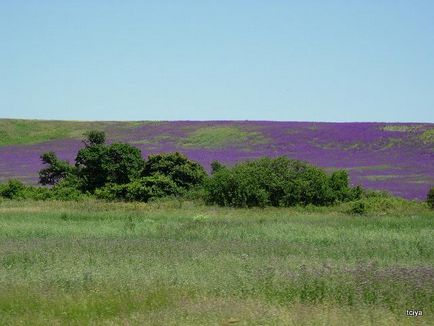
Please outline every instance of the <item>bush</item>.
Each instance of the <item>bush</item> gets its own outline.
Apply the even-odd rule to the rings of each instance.
[[[50,198],[57,200],[78,200],[83,199],[89,197],[88,193],[83,193],[80,189],[79,182],[78,178],[74,177],[70,177],[72,178],[67,178],[63,180],[58,184],[51,188],[51,194]]]
[[[75,165],[77,169],[77,174],[81,181],[82,189],[80,190],[87,191],[92,191],[105,185],[107,179],[107,175],[103,168],[103,160],[108,147],[104,145],[97,144],[80,149],[78,153],[75,161]]]
[[[350,208],[349,213],[355,215],[362,215],[366,214],[367,210],[366,204],[362,201],[356,201],[352,203]]]
[[[215,160],[216,161],[212,161],[211,166],[211,174],[213,174],[225,168],[225,166],[221,163],[220,162]]]
[[[128,184],[118,185],[120,184],[109,184],[102,188],[96,190],[95,194],[98,198],[108,200],[118,200],[139,201],[146,202],[152,199],[179,195],[183,193],[182,189],[177,186],[169,177],[157,174],[149,177],[143,177]]]
[[[47,200],[51,198],[52,198],[52,192],[50,188],[42,187],[26,186],[23,192],[23,197],[21,198],[36,200]]]
[[[88,133],[88,140],[85,141],[86,147],[79,150],[76,159],[76,167],[78,172],[78,176],[81,180],[81,186],[83,191],[88,191],[93,192],[95,189],[103,187],[106,183],[123,184],[128,183],[140,176],[144,162],[140,150],[137,148],[128,144],[118,143],[109,146],[102,144],[106,136],[100,132]]]
[[[39,171],[39,182],[43,185],[52,185],[56,184],[61,180],[70,175],[74,173],[74,168],[66,161],[59,160],[54,152],[50,151],[41,155],[41,159],[44,164],[49,166]]]
[[[142,174],[143,177],[149,177],[156,174],[163,175],[171,179],[177,186],[186,190],[190,189],[196,186],[202,185],[207,175],[203,167],[196,162],[190,160],[184,155],[177,152],[176,153],[158,154],[149,156],[147,161],[145,162]]]
[[[428,206],[432,209],[434,209],[434,187],[432,187],[429,191],[427,197],[427,202]]]
[[[1,196],[8,199],[21,199],[25,198],[25,187],[24,185],[21,181],[13,179],[8,181],[8,183],[3,186],[0,190],[0,196]]]
[[[89,147],[97,145],[103,145],[105,142],[106,138],[105,133],[104,131],[92,130],[84,134],[85,138],[86,139],[82,142],[84,143],[86,147]]]
[[[349,185],[349,177],[347,171],[343,170],[339,170],[332,173],[329,178],[329,185],[332,192],[332,196],[335,201],[341,202],[353,199],[354,195],[357,196],[356,193],[352,194]]]
[[[275,159],[266,158],[240,163],[231,168],[226,168],[216,171],[209,179],[205,187],[207,191],[207,202],[225,206],[244,207],[263,206],[270,205],[274,206],[315,205],[328,205],[333,203],[337,200],[347,200],[357,196],[357,192],[348,187],[348,179],[346,173],[335,174],[331,182],[323,170],[303,162],[289,159],[285,157],[280,157]]]
[[[137,148],[128,144],[116,143],[108,147],[102,160],[102,168],[106,176],[106,182],[118,184],[126,184],[139,177],[143,167],[144,161],[141,154],[141,151]]]
[[[175,196],[179,195],[183,192],[176,184],[173,180],[166,176],[157,174],[152,176],[142,178],[131,183],[127,185],[127,191],[126,200],[134,200],[147,202],[151,199],[156,198],[160,198],[168,196]]]

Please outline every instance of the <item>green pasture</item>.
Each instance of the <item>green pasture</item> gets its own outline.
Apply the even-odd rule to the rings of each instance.
[[[422,203],[414,203],[407,209],[394,208],[380,213],[361,216],[347,216],[345,207],[318,208],[312,207],[300,208],[232,209],[204,205],[197,202],[172,200],[149,203],[107,203],[99,201],[63,202],[50,201],[42,202],[2,200],[0,204],[0,324],[62,325],[66,324],[211,325],[356,325],[431,324],[434,320],[434,213]],[[421,317],[405,317],[405,309],[420,309],[425,314]]]

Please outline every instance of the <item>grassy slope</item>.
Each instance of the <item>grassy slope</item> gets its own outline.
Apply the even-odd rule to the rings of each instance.
[[[93,129],[104,130],[109,127],[120,128],[124,128],[140,124],[145,122],[93,122],[71,121],[59,121],[49,120],[45,121],[39,120],[0,119],[0,146],[22,144],[30,144],[43,142],[53,140],[71,138],[82,138],[84,133]]]
[[[0,207],[0,324],[63,324],[67,321],[74,324],[85,324],[95,322],[167,325],[250,324],[302,325],[307,324],[376,325],[413,324],[414,319],[404,317],[405,309],[413,308],[423,309],[425,316],[418,319],[421,324],[433,322],[434,214],[419,204],[417,208],[398,210],[382,216],[355,217],[347,216],[334,209],[274,209],[240,210],[208,207],[188,202],[172,202],[148,204],[131,204],[91,202],[16,202],[2,201]]]
[[[149,121],[126,121],[122,122],[108,121],[71,121],[37,120],[0,119],[0,146],[22,144],[31,144],[44,142],[54,140],[72,138],[82,138],[83,134],[92,129],[105,130],[109,129],[116,130],[121,130],[126,128],[135,127],[148,123],[156,123]],[[270,141],[261,132],[253,130],[245,130],[235,126],[209,126],[191,130],[190,134],[184,139],[179,140],[179,144],[186,147],[211,148],[223,147],[229,145],[239,145],[250,141],[256,144],[265,144]],[[387,125],[384,130],[391,131],[414,132],[417,128],[411,125]],[[434,129],[428,129],[420,135],[420,139],[427,144],[434,142]],[[166,135],[156,135],[155,139],[135,140],[134,143],[141,143],[156,142],[165,139]],[[392,146],[395,144],[392,143],[386,146]]]

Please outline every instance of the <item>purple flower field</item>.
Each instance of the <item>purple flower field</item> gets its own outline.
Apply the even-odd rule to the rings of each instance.
[[[336,168],[347,169],[353,184],[360,184],[367,188],[389,191],[394,194],[409,199],[425,199],[429,188],[434,185],[434,124],[426,124],[344,123],[282,122],[256,121],[212,121],[207,122],[176,121],[172,122],[146,122],[121,128],[117,125],[109,124],[105,127],[109,142],[127,142],[133,144],[141,149],[144,157],[153,153],[178,151],[199,162],[209,171],[212,160],[218,160],[225,164],[231,165],[240,161],[265,156],[273,157],[282,155],[297,159],[302,159],[331,171]],[[41,167],[39,154],[51,150],[56,152],[60,158],[73,162],[77,151],[82,145],[80,138],[65,138],[32,144],[0,146],[0,181],[16,178],[32,184],[37,183],[37,175]]]

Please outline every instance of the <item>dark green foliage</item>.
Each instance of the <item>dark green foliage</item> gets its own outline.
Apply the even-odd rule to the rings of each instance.
[[[105,133],[104,131],[93,130],[86,133],[85,132],[86,139],[83,141],[87,147],[98,145],[103,145],[105,142],[106,138]]]
[[[265,158],[241,163],[231,168],[226,168],[215,172],[206,184],[208,202],[224,206],[247,207],[272,205],[273,206],[288,206],[313,204],[318,206],[331,204],[338,200],[343,201],[359,196],[358,189],[352,190],[348,185],[348,177],[346,172],[337,172],[329,178],[324,171],[304,162],[289,159],[285,157],[280,157],[275,159]]]
[[[108,147],[103,158],[102,169],[106,174],[106,182],[108,183],[123,184],[128,183],[139,177],[143,167],[144,161],[141,154],[141,151],[137,148],[128,144],[118,143]]]
[[[359,200],[364,194],[364,189],[359,185],[356,186],[349,189],[348,198],[348,200],[352,201],[357,200]]]
[[[427,202],[430,208],[433,209],[434,209],[434,187],[432,187],[429,191],[427,197]]]
[[[99,199],[103,199],[109,201],[122,200],[126,200],[127,194],[127,184],[120,184],[122,185],[114,184],[107,184],[103,187],[95,190],[95,191],[94,195]]]
[[[82,187],[81,180],[77,176],[73,175],[64,179],[52,188],[51,189],[51,199],[62,200],[77,200],[82,199],[88,197],[88,194],[84,193],[80,190]]]
[[[366,204],[362,201],[356,201],[352,203],[350,208],[349,213],[355,215],[362,215],[366,214],[367,210]]]
[[[21,182],[17,180],[10,180],[8,183],[0,185],[0,197],[17,200],[18,199],[43,200],[77,200],[86,198],[88,196],[80,191],[79,188],[69,179],[74,179],[74,177],[67,177],[51,188],[43,187],[38,187],[29,185],[25,185]]]
[[[96,196],[99,198],[109,200],[114,200],[119,199],[131,201],[141,201],[146,202],[152,199],[157,198],[180,195],[183,191],[169,177],[162,175],[157,174],[147,177],[143,177],[127,184],[108,184],[103,188],[96,190]]]
[[[211,163],[211,174],[213,174],[225,168],[225,166],[221,163],[218,161],[216,160]]]
[[[127,200],[147,201],[153,198],[159,198],[169,196],[174,196],[179,195],[183,192],[176,184],[173,180],[166,176],[157,174],[147,177],[143,177],[127,185]]]
[[[67,161],[59,160],[54,152],[50,151],[45,153],[41,155],[41,159],[44,164],[49,166],[39,171],[39,182],[43,185],[52,185],[56,184],[61,180],[74,172],[74,167],[70,165]]]
[[[350,191],[349,184],[349,180],[348,173],[344,170],[338,170],[340,171],[333,172],[330,177],[329,180],[329,185],[333,193],[335,200],[339,201],[343,201],[348,198],[349,192]]]
[[[206,177],[206,173],[203,167],[196,162],[190,160],[184,155],[177,152],[175,153],[171,153],[151,155],[145,163],[142,175],[146,177],[158,174],[166,176],[173,180],[178,187],[185,189],[189,189],[202,184]]]
[[[76,159],[76,164],[78,175],[81,180],[82,190],[91,192],[98,188],[103,187],[106,183],[123,184],[128,183],[140,176],[144,162],[139,149],[128,144],[119,143],[108,146],[101,143],[105,137],[102,132],[94,132],[88,134],[88,139],[86,142],[86,147],[79,150]]]
[[[13,179],[8,181],[8,183],[1,188],[0,189],[0,196],[9,199],[21,199],[25,197],[24,193],[26,187],[21,181]]]
[[[86,138],[83,142],[86,146],[78,151],[75,161],[75,165],[77,169],[77,175],[81,179],[82,191],[93,191],[97,188],[102,187],[106,182],[107,176],[103,168],[104,157],[108,147],[105,144],[105,133],[100,131],[93,130],[85,134]]]
[[[53,152],[45,153],[41,158],[49,167],[40,171],[41,183],[55,185],[49,194],[34,190],[28,197],[63,199],[76,199],[96,192],[97,198],[145,201],[156,198],[189,194],[195,198],[205,198],[207,202],[224,206],[243,207],[250,207],[310,205],[323,206],[341,202],[360,199],[363,193],[360,187],[353,188],[349,186],[348,174],[344,171],[334,172],[330,177],[322,170],[307,163],[282,157],[274,159],[266,158],[241,163],[231,168],[226,167],[217,161],[212,162],[212,176],[208,179],[204,168],[196,162],[190,160],[184,155],[177,152],[171,153],[151,155],[146,162],[142,158],[140,150],[128,144],[121,143],[105,145],[105,133],[97,131],[92,131],[86,134],[85,147],[79,150],[75,162],[75,167],[70,166],[67,162],[59,160]]]
[[[260,179],[255,177],[254,173],[254,167],[249,165],[241,166],[240,165],[231,169],[223,169],[214,173],[210,179],[206,182],[207,200],[210,203],[214,203],[222,206],[245,207],[251,207],[256,206],[263,207],[269,204],[269,195],[262,184]]]
[[[104,158],[108,148],[104,145],[93,145],[95,146],[90,146],[80,149],[77,155],[76,160],[76,164],[77,172],[79,177],[82,181],[83,189],[81,190],[88,191],[92,191],[103,186],[106,182],[107,178],[107,175],[103,168]]]

